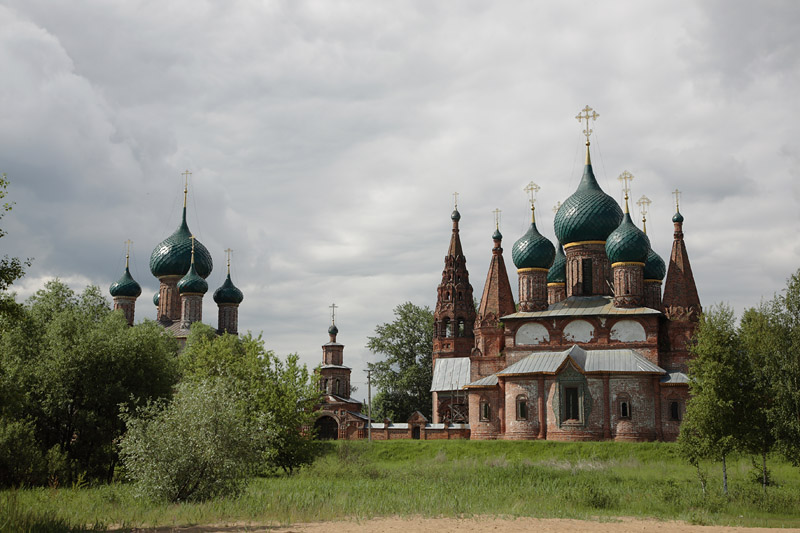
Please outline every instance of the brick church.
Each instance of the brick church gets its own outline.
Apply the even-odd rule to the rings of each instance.
[[[628,173],[623,173],[625,200],[624,208],[601,189],[593,173],[589,149],[589,120],[599,116],[587,107],[578,118],[586,121],[586,162],[578,189],[558,207],[554,222],[555,244],[537,230],[532,197],[530,229],[512,245],[512,257],[519,283],[519,306],[515,305],[504,260],[500,227],[493,234],[492,258],[477,311],[459,235],[460,212],[453,210],[451,239],[438,292],[434,318],[432,402],[434,424],[469,424],[471,439],[630,440],[675,440],[688,396],[687,346],[702,310],[684,242],[683,220],[676,201],[669,268],[651,247],[644,218],[641,231],[631,219],[628,203]]]
[[[205,246],[194,237],[188,227],[187,217],[188,170],[185,174],[187,184],[184,188],[184,203],[180,225],[172,234],[158,244],[152,252],[149,263],[151,272],[160,282],[159,292],[154,295],[153,302],[157,309],[156,320],[166,329],[172,332],[183,346],[192,323],[202,321],[203,298],[209,288],[206,279],[212,272],[213,264],[211,255]],[[218,306],[218,333],[238,334],[238,308],[243,299],[243,294],[232,282],[230,272],[230,255],[227,264],[227,277],[223,283],[212,295]],[[109,291],[113,299],[114,309],[122,309],[129,324],[133,326],[136,300],[141,294],[141,287],[129,273],[129,253],[127,253],[125,270],[121,278],[110,286]]]

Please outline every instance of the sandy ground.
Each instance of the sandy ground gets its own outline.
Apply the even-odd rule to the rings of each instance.
[[[690,525],[680,522],[665,522],[650,520],[623,519],[596,522],[579,520],[520,518],[516,519],[486,518],[477,517],[460,519],[450,518],[413,518],[409,519],[393,518],[384,518],[359,521],[342,521],[307,523],[296,524],[291,526],[270,526],[241,524],[221,526],[200,526],[180,528],[165,527],[135,531],[151,533],[321,533],[341,532],[368,533],[455,533],[490,532],[519,533],[523,532],[574,533],[594,532],[601,533],[620,533],[625,532],[664,533],[668,532],[687,533],[730,533],[737,532],[756,533],[777,531],[769,528],[756,528]],[[800,529],[782,529],[778,531],[782,531],[800,532]]]

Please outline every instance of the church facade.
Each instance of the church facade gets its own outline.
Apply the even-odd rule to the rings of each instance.
[[[453,228],[434,315],[432,403],[434,423],[469,423],[471,439],[626,440],[675,440],[688,396],[687,362],[689,357],[687,344],[695,329],[701,308],[683,237],[683,218],[678,209],[673,218],[673,244],[668,267],[651,247],[649,237],[630,220],[627,190],[624,209],[601,189],[593,173],[587,133],[585,168],[578,189],[559,206],[555,219],[556,246],[537,230],[532,206],[531,226],[512,248],[512,258],[518,274],[519,303],[516,307],[505,265],[499,226],[493,235],[492,257],[479,307],[476,312],[458,228],[460,213],[456,209],[451,216]]]

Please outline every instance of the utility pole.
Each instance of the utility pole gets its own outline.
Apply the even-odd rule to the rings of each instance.
[[[372,419],[371,416],[371,370],[367,369],[366,371],[368,375],[367,377],[368,381],[368,442],[372,443],[371,432]]]

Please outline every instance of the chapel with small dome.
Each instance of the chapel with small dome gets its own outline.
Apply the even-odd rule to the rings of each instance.
[[[157,322],[170,331],[181,341],[186,341],[192,322],[202,322],[203,299],[209,288],[206,280],[213,270],[213,261],[210,252],[190,231],[187,222],[188,170],[184,174],[187,180],[184,189],[184,199],[181,221],[177,229],[155,247],[151,254],[149,264],[151,273],[159,280],[159,291],[153,295]],[[212,296],[218,307],[218,333],[238,334],[238,306],[244,299],[242,291],[233,284],[230,273],[230,250],[225,250],[229,254],[227,260],[227,278]],[[141,295],[141,287],[132,277],[129,270],[129,250],[126,254],[126,268],[121,278],[109,288],[116,309],[122,309],[129,324],[133,325],[136,299]]]
[[[504,261],[498,209],[490,264],[480,303],[476,313],[458,226],[461,216],[457,209],[452,215],[453,228],[434,315],[432,403],[434,424],[468,424],[471,439],[623,440],[675,440],[688,396],[687,362],[690,356],[687,345],[695,330],[701,307],[686,250],[677,193],[669,268],[650,243],[646,229],[645,208],[640,229],[629,214],[629,183],[634,177],[626,170],[620,177],[625,195],[623,207],[600,187],[594,174],[590,152],[590,121],[600,116],[587,106],[576,118],[586,125],[586,159],[581,179],[574,193],[556,208],[553,242],[540,232],[536,224],[534,199],[539,186],[531,182],[525,190],[530,194],[531,226],[512,246],[512,259],[518,275],[519,301],[515,303]],[[650,200],[643,196],[638,203],[646,208]]]

